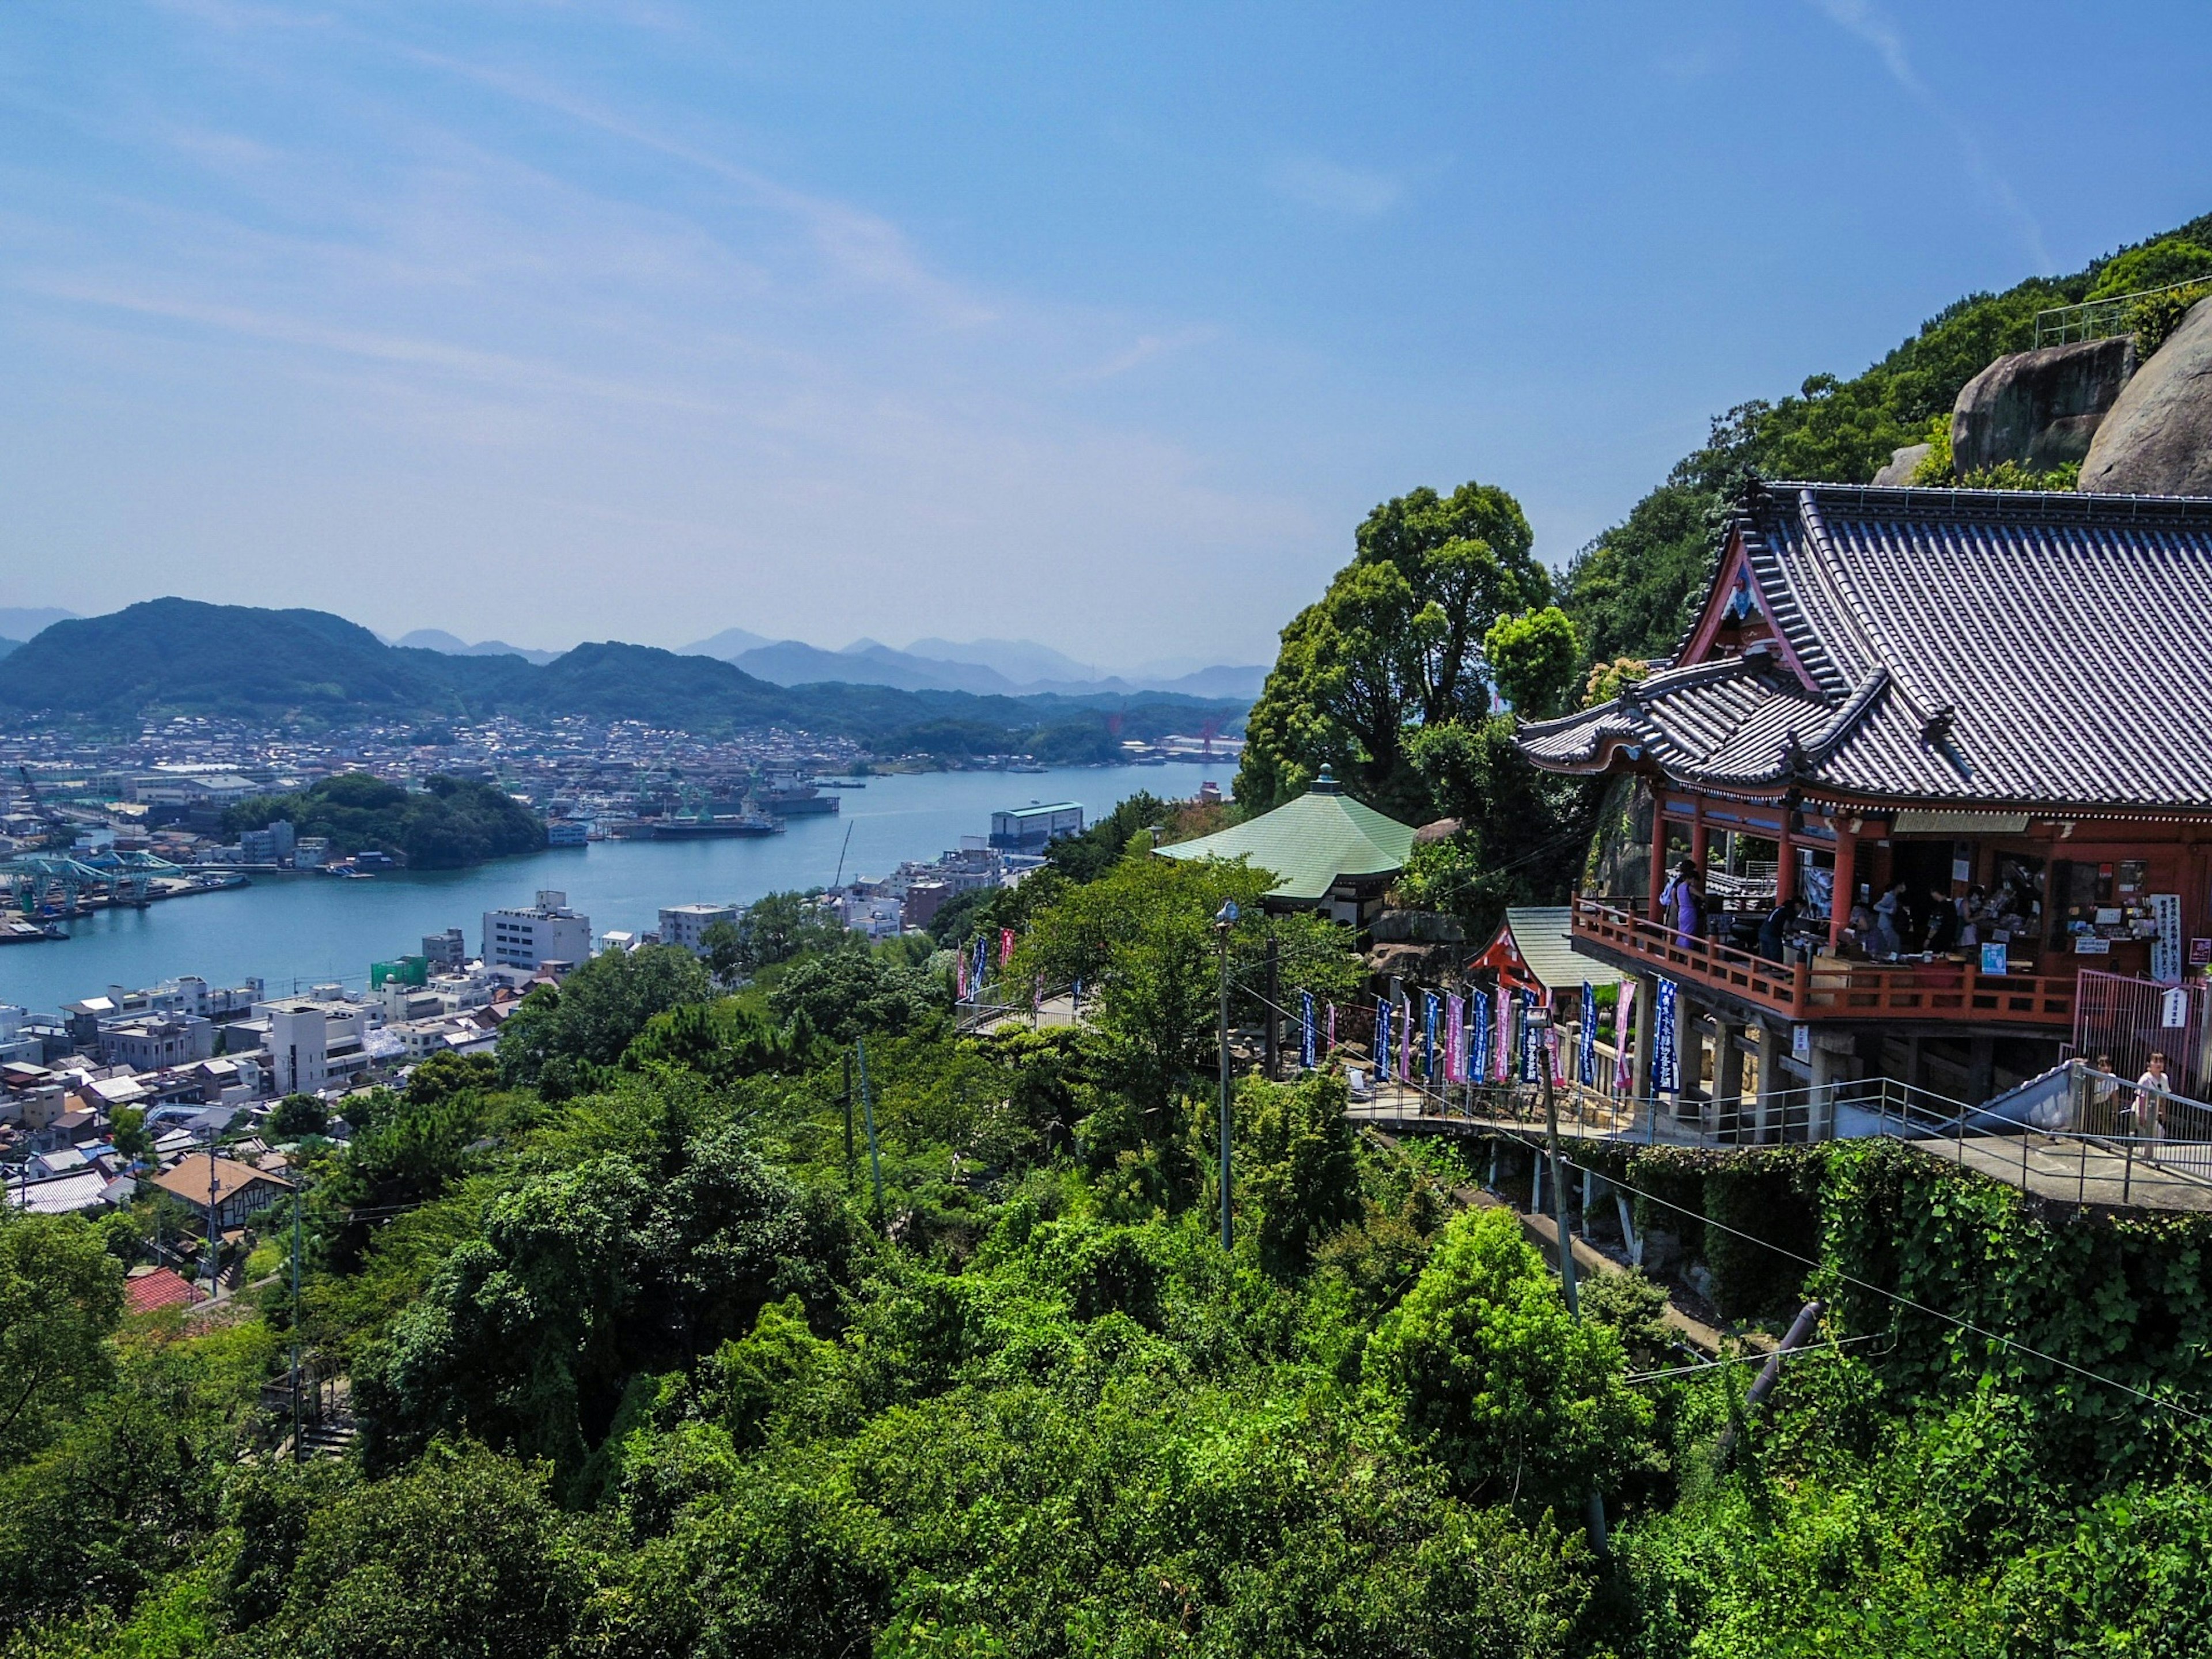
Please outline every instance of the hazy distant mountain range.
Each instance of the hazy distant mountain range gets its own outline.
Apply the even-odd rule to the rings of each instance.
[[[451,633],[438,629],[423,629],[412,631],[390,643],[398,647],[430,650],[447,654],[467,656],[516,656],[540,665],[551,662],[559,653],[516,647],[497,640],[466,643]]]
[[[731,629],[685,647],[685,654],[710,656],[732,663],[756,678],[784,686],[834,683],[880,685],[899,690],[961,691],[981,696],[1121,694],[1154,692],[1249,702],[1257,696],[1267,672],[1264,666],[1216,665],[1174,672],[1103,677],[1048,647],[1028,641],[981,640],[963,644],[933,638],[918,641],[903,652],[864,638],[836,653],[796,641],[769,642],[743,629]]]
[[[0,639],[19,644],[27,641],[44,629],[55,622],[74,618],[76,613],[57,608],[0,608]]]
[[[221,605],[163,598],[99,617],[63,619],[0,657],[0,717],[43,715],[113,728],[170,714],[207,714],[325,726],[404,722],[432,725],[500,714],[534,720],[574,715],[601,721],[633,720],[708,735],[779,726],[853,738],[878,752],[963,756],[1028,752],[1045,760],[1089,762],[1117,758],[1123,739],[1150,739],[1207,724],[1236,730],[1244,701],[1160,694],[1129,695],[1093,684],[1069,695],[1000,696],[939,688],[898,689],[852,676],[839,683],[781,686],[720,659],[611,641],[581,644],[540,665],[494,642],[452,651],[386,643],[368,629],[327,612]],[[824,653],[836,664],[862,660]]]

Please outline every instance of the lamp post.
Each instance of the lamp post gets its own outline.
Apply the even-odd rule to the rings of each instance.
[[[1233,1229],[1231,1208],[1231,1133],[1228,952],[1231,931],[1241,915],[1234,899],[1225,900],[1214,919],[1218,955],[1218,1139],[1221,1241],[1224,1254],[1233,1249]]]
[[[1579,1304],[1561,1158],[1556,1098],[1547,1036],[1553,1022],[1550,1006],[1540,1001],[1528,1011],[1527,1022],[1537,1053],[1546,1116],[1547,1154],[1551,1176],[1550,1188],[1556,1228],[1559,1263],[1564,1297],[1571,1317],[1579,1322]],[[1586,1526],[1592,1547],[1602,1555],[1607,1546],[1607,1522],[1601,1493],[1594,1484],[1586,1501]]]

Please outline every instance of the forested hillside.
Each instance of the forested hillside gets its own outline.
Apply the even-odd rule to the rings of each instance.
[[[1165,695],[1009,697],[840,684],[782,687],[758,680],[724,661],[617,642],[585,643],[539,667],[518,656],[468,656],[386,646],[368,630],[330,613],[217,605],[166,598],[51,626],[0,660],[0,712],[74,720],[111,728],[172,714],[209,714],[318,726],[413,720],[479,720],[502,714],[535,721],[575,716],[602,722],[632,720],[711,736],[778,726],[854,738],[884,754],[1030,753],[1068,761],[1109,758],[1124,734],[1147,739],[1213,719],[1234,725],[1243,706]]]
[[[945,961],[795,927],[742,942],[751,984],[732,995],[677,949],[598,958],[510,1018],[496,1056],[429,1061],[404,1091],[350,1100],[351,1144],[304,1140],[303,1293],[289,1289],[289,1208],[263,1216],[254,1288],[216,1315],[120,1317],[121,1262],[181,1219],[141,1206],[100,1223],[0,1212],[0,1624],[10,1659],[210,1656],[1293,1656],[2178,1655],[2198,1652],[2212,1581],[2212,1507],[2200,1391],[2212,1224],[2069,1217],[1888,1142],[1716,1156],[1629,1149],[1603,1165],[1637,1197],[1637,1224],[1705,1264],[1723,1311],[1751,1323],[1785,1316],[1808,1289],[1830,1300],[1820,1344],[1790,1364],[1765,1414],[1746,1412],[1749,1366],[1686,1372],[1639,1276],[1590,1284],[1579,1323],[1512,1216],[1469,1204],[1488,1156],[1417,1155],[1354,1133],[1340,1075],[1238,1087],[1232,1145],[1234,1249],[1220,1244],[1209,1064],[1216,910],[1244,902],[1229,953],[1240,982],[1261,962],[1257,875],[1138,854],[1033,878],[972,924],[1020,928],[1012,982],[1084,972],[1095,1013],[1087,1028],[959,1037],[948,1027]],[[295,1335],[309,1365],[347,1378],[362,1433],[349,1460],[289,1461],[282,1382]],[[1317,921],[1280,939],[1291,986],[1344,999],[1364,975]],[[1526,1190],[1528,1149],[1509,1140],[1498,1173]],[[1584,1528],[1594,1488],[1607,1510],[1602,1553]]]

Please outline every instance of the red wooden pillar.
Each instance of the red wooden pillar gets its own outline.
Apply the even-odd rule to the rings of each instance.
[[[1778,840],[1778,853],[1777,904],[1797,897],[1797,871],[1795,848],[1790,836],[1790,809],[1785,802],[1782,814]]]
[[[1846,925],[1856,890],[1856,836],[1842,821],[1838,820],[1834,878],[1832,898],[1831,951],[1839,948],[1841,934]]]
[[[1665,921],[1661,897],[1666,881],[1667,820],[1656,803],[1653,821],[1649,902],[1650,919],[1656,921]]]

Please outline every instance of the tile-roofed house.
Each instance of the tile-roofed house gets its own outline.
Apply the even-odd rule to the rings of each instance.
[[[1493,972],[1508,988],[1544,991],[1555,999],[1587,981],[1598,988],[1617,984],[1623,976],[1618,969],[1573,951],[1571,934],[1571,906],[1508,908],[1504,921],[1487,947],[1468,964],[1473,969]]]
[[[1604,705],[1522,727],[1521,749],[1540,768],[1613,780],[1601,834],[1573,920],[1576,948],[1643,978],[1672,978],[1724,1030],[1808,1028],[1762,1047],[1765,1080],[1781,1088],[1886,1074],[1974,1102],[2051,1061],[2075,1029],[2077,980],[2083,970],[2178,981],[2185,953],[2212,957],[2212,677],[2192,660],[2212,614],[2212,500],[1771,483],[1749,488],[1735,506],[1711,587],[1671,662]],[[1869,963],[1851,912],[1903,882],[1902,955],[1947,936],[1927,929],[1963,901],[1983,908],[1973,959]],[[1679,939],[1657,915],[1663,881],[1686,858],[1702,873],[1711,902],[1703,938]],[[1758,955],[1759,919],[1782,898],[1799,902],[1800,960],[1776,963]],[[2098,1031],[2097,1041],[2131,1065],[2145,1049],[2129,1032]],[[2184,1066],[2184,1089],[2212,1087]]]
[[[176,1165],[154,1177],[152,1184],[190,1207],[203,1223],[211,1200],[221,1228],[232,1228],[277,1201],[293,1188],[290,1181],[243,1163],[203,1152],[183,1158]],[[210,1164],[214,1179],[210,1191]]]
[[[1402,870],[1410,854],[1417,831],[1342,793],[1329,768],[1324,766],[1307,792],[1268,812],[1210,836],[1158,848],[1158,855],[1180,860],[1245,858],[1278,879],[1266,897],[1272,908],[1322,908],[1334,919],[1360,927],[1367,922],[1389,882]]]
[[[149,1272],[136,1273],[125,1280],[124,1305],[128,1315],[143,1315],[172,1306],[189,1307],[204,1299],[204,1293],[167,1267],[156,1267]]]

